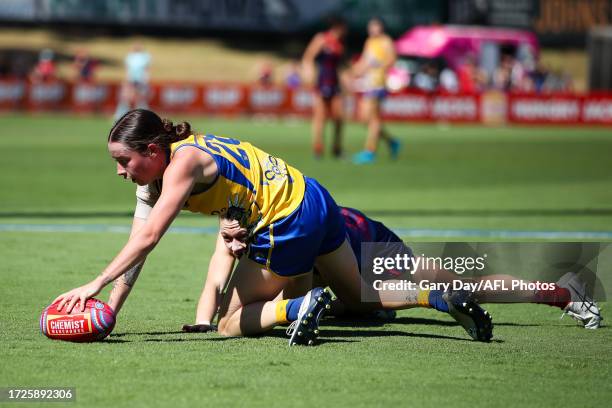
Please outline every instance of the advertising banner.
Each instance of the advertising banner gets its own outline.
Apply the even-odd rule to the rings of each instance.
[[[572,94],[516,94],[490,91],[479,94],[426,93],[415,91],[406,91],[387,95],[382,104],[382,116],[387,121],[470,123],[481,123],[490,125],[517,124],[558,125],[562,124],[585,125],[612,125],[612,93]],[[148,87],[148,105],[151,109],[166,112],[212,115],[261,115],[309,117],[312,113],[313,91],[309,88],[290,89],[280,86],[263,86],[248,84],[230,83],[157,82]],[[123,91],[121,84],[113,82],[79,83],[52,81],[33,83],[21,80],[0,79],[0,111],[71,111],[77,113],[113,113]],[[343,95],[344,115],[347,120],[358,120],[358,105],[362,95],[348,93]]]

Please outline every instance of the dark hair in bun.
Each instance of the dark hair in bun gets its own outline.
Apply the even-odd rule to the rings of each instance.
[[[152,143],[160,146],[166,150],[170,150],[170,145],[175,142],[189,137],[192,133],[191,127],[188,122],[182,122],[174,126],[171,120],[165,119],[162,120],[158,115],[151,111],[143,109],[136,109],[128,112],[119,119],[112,128],[109,134],[108,142],[119,142],[124,144],[130,149],[141,153],[146,151],[148,145]]]

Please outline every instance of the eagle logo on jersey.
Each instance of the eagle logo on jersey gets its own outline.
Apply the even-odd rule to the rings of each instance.
[[[270,155],[269,155],[267,160],[265,164],[265,170],[264,175],[267,181],[273,181],[277,182],[282,181],[287,177],[288,173],[287,167],[283,164],[285,163],[279,164],[278,159]]]

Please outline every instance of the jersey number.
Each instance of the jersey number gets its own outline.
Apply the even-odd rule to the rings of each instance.
[[[240,141],[235,139],[229,138],[220,137],[213,135],[205,135],[204,138],[205,143],[208,148],[220,154],[222,149],[230,155],[239,163],[246,169],[250,169],[250,164],[248,156],[246,152],[240,148],[236,146],[240,144]]]

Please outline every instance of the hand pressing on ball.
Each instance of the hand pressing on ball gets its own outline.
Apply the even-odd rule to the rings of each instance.
[[[60,301],[56,309],[59,311],[66,305],[66,313],[70,313],[78,302],[82,313],[85,309],[87,300],[93,297],[99,293],[103,287],[103,286],[97,279],[87,284],[64,293],[58,296],[53,302],[54,303]]]
[[[185,324],[187,325],[183,325],[182,330],[183,332],[192,333],[196,333],[198,332],[203,333],[211,331],[217,331],[217,326],[212,324]]]

